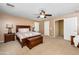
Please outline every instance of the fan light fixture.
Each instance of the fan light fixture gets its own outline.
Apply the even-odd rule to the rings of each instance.
[[[45,18],[45,11],[41,10],[40,14],[40,18]]]
[[[43,10],[41,10],[37,17],[38,18],[46,18],[48,16],[52,16],[52,14],[48,14]]]
[[[45,18],[45,15],[40,15],[40,18]]]

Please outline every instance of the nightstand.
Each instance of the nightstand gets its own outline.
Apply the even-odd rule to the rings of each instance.
[[[15,39],[15,34],[13,33],[9,34],[5,33],[4,36],[4,43],[11,41],[14,41]]]
[[[73,40],[75,36],[73,35],[71,35],[71,45],[75,45],[74,44]]]

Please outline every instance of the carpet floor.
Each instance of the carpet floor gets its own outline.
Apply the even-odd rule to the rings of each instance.
[[[65,40],[62,38],[55,38],[55,39],[47,37],[44,37],[43,42],[43,44],[40,44],[31,49],[30,49],[26,46],[22,48],[21,47],[17,40],[8,42],[6,43],[0,43],[0,55],[79,55],[79,48],[73,47],[75,46],[70,45],[70,42]]]

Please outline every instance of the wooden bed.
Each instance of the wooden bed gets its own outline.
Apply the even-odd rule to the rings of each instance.
[[[37,36],[28,37],[27,39],[27,37],[23,39],[22,40],[21,42],[20,39],[16,36],[17,39],[21,45],[22,49],[25,45],[26,46],[30,49],[37,45],[41,43],[43,43],[43,37],[41,35],[37,35]],[[16,33],[17,33],[19,28],[29,28],[30,31],[30,26],[22,25],[16,25]]]
[[[71,36],[71,45],[74,45],[74,40],[75,36]],[[79,44],[77,46],[79,49]]]

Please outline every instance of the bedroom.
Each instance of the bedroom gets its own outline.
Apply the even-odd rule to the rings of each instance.
[[[4,54],[5,56],[6,54],[14,54],[14,55],[18,55],[21,54],[22,56],[23,54],[26,55],[27,54],[27,55],[30,55],[30,54],[37,54],[38,56],[40,54],[42,55],[42,54],[51,54],[52,55],[52,54],[55,55],[55,54],[79,54],[78,52],[79,50],[79,49],[73,46],[70,43],[72,43],[69,41],[70,40],[70,34],[71,34],[71,32],[73,33],[75,31],[77,35],[79,32],[78,29],[79,29],[78,27],[78,17],[79,17],[79,11],[78,10],[79,10],[79,4],[78,3],[71,3],[71,4],[68,4],[68,3],[61,3],[59,4],[59,3],[55,3],[54,5],[53,3],[47,3],[45,4],[45,3],[40,3],[38,4],[38,3],[30,3],[28,4],[28,3],[9,3],[7,4],[7,3],[0,3],[0,28],[1,30],[0,30],[0,54]],[[40,32],[42,36],[41,38],[42,40],[41,41],[39,40],[40,42],[38,43],[39,45],[37,45],[37,41],[36,41],[37,39],[35,39],[36,37],[34,39],[32,38],[32,40],[34,40],[34,42],[36,42],[35,44],[38,46],[33,47],[31,50],[27,46],[21,47],[22,44],[20,45],[19,42],[16,40],[16,38],[14,38],[15,40],[14,41],[10,41],[5,43],[4,42],[5,41],[5,37],[4,37],[5,36],[5,33],[8,33],[8,30],[11,32],[12,31],[12,33],[16,33],[17,25],[20,27],[20,26],[22,27],[25,28],[26,26],[29,26],[31,27],[30,30],[35,32]],[[60,27],[62,26],[57,26],[55,22],[63,19],[64,20],[64,23],[63,26],[64,26],[63,28],[64,28],[63,30],[63,34],[62,37],[59,36],[58,38],[56,35],[59,35],[57,33],[58,30],[60,34],[62,31]],[[69,23],[68,23],[69,26],[69,23],[71,24],[70,26],[70,28],[68,26],[67,27],[65,25],[67,25],[66,23],[67,21],[65,22],[65,19],[67,19],[67,18],[69,19],[69,18],[73,18],[76,19],[76,21],[74,20],[72,22],[70,22],[71,20],[69,21]],[[65,31],[66,29],[64,27],[71,29],[75,27],[75,29],[74,30],[70,32],[70,30],[68,30],[69,32]],[[9,25],[12,26],[12,29],[8,29],[7,26],[9,26]],[[39,15],[41,15],[43,13],[45,17],[42,16],[39,17]],[[57,27],[59,27],[60,28],[60,30],[57,29]],[[49,16],[45,16],[46,15],[49,14]],[[7,37],[9,34],[6,34]],[[26,8],[22,8],[26,6]],[[74,24],[74,21],[76,24]],[[72,24],[74,24],[74,25],[72,26]],[[11,37],[9,37],[7,40]],[[42,44],[39,44],[39,43],[42,43]],[[67,34],[66,36],[65,34]],[[42,37],[44,38],[42,39]],[[64,39],[66,39],[65,41]],[[63,52],[61,52],[63,50]],[[61,7],[61,8],[58,8]],[[51,14],[52,14],[52,17]],[[60,24],[61,24],[61,21]],[[28,6],[30,6],[28,7]],[[71,24],[71,23],[73,23]],[[10,30],[12,30],[10,31]],[[53,7],[52,7],[53,6]],[[62,12],[63,11],[63,12]],[[46,13],[46,14],[45,13]],[[42,17],[43,17],[43,18]],[[75,17],[76,17],[76,18]],[[56,30],[57,30],[57,31]],[[64,32],[65,31],[65,32]],[[70,32],[70,33],[69,33]],[[37,38],[38,38],[38,37]],[[10,39],[11,40],[11,39]],[[30,39],[31,40],[31,39]],[[25,41],[24,41],[25,42]],[[30,41],[31,42],[31,41]],[[42,41],[43,41],[43,42]],[[25,44],[25,43],[24,43]],[[29,43],[28,43],[29,44]],[[32,44],[32,43],[31,43]]]

